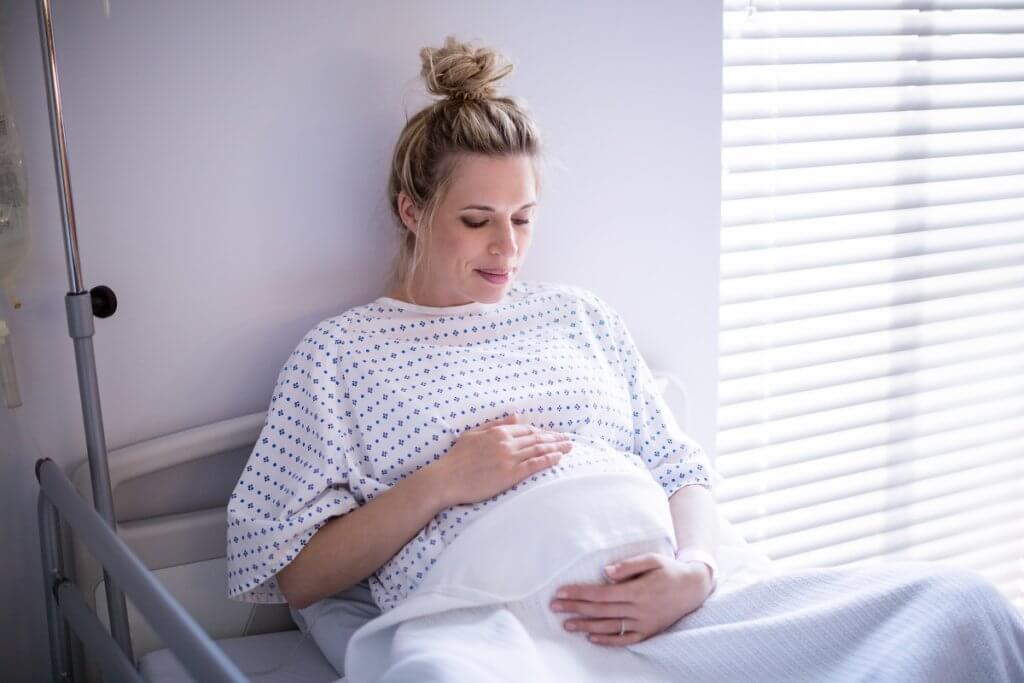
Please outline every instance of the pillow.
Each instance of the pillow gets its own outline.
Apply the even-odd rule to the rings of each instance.
[[[311,637],[329,662],[340,675],[344,675],[344,659],[348,643],[354,633],[363,625],[380,614],[380,610],[372,598],[368,580],[364,580],[354,586],[299,610],[291,609],[292,617],[299,629],[307,636]]]

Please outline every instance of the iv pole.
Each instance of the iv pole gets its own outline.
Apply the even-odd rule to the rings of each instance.
[[[110,288],[99,286],[88,292],[83,288],[75,219],[53,34],[50,0],[37,0],[37,10],[46,82],[55,165],[66,257],[69,291],[65,298],[69,333],[73,340],[85,432],[94,506],[101,517],[116,532],[106,447],[92,338],[94,334],[94,316],[108,318],[116,309],[116,298]],[[134,663],[124,594],[104,568],[104,577],[111,634],[130,661]]]

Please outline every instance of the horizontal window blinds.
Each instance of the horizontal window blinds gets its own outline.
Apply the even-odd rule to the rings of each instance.
[[[726,480],[718,496],[724,512],[746,537],[785,568],[906,560],[934,560],[975,568],[1024,610],[1024,0],[725,0],[724,7],[723,183],[720,309],[720,399],[717,467]]]

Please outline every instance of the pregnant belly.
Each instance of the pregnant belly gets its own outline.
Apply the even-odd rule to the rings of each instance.
[[[501,499],[464,529],[447,547],[418,590],[422,591],[441,585],[486,593],[499,600],[517,599],[530,594],[558,572],[588,553],[636,541],[661,539],[674,548],[674,533],[667,498],[648,473],[628,463],[622,470],[586,472],[577,467],[573,476],[559,476],[526,488],[518,493]]]
[[[573,439],[573,448],[568,452],[563,454],[558,463],[540,471],[510,488],[505,496],[499,496],[495,498],[512,497],[527,490],[548,484],[554,481],[596,474],[616,474],[627,475],[639,472],[650,478],[649,472],[637,456],[615,449],[600,441],[593,441],[575,435]]]

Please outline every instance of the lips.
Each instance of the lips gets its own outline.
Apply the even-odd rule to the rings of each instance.
[[[492,284],[503,284],[507,282],[510,275],[510,271],[494,271],[478,269],[474,272],[476,272],[487,281]]]

